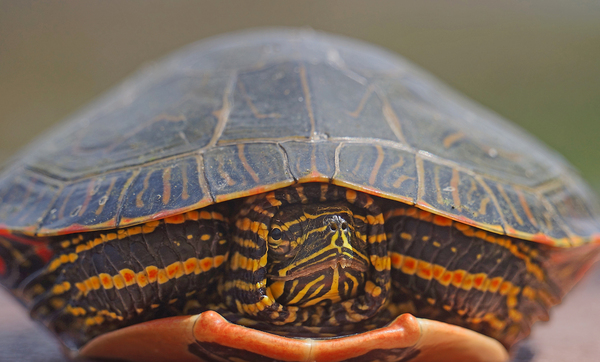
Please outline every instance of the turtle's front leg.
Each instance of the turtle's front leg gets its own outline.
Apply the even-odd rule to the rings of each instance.
[[[20,287],[21,293],[30,303],[31,314],[45,324],[65,341],[77,348],[94,336],[129,325],[153,319],[184,314],[187,309],[204,307],[210,302],[210,296],[216,297],[217,276],[221,275],[228,249],[227,234],[227,221],[221,213],[210,209],[189,212],[162,220],[122,229],[74,235],[66,239],[57,238],[53,244],[56,255],[35,277],[29,279]]]

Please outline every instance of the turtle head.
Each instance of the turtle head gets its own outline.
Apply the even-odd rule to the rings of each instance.
[[[219,288],[219,294],[230,313],[226,316],[231,320],[257,329],[280,332],[297,336],[307,336],[355,333],[365,323],[381,311],[389,295],[390,279],[390,259],[388,255],[383,216],[376,202],[368,195],[326,184],[303,184],[247,198],[236,214],[228,263]]]
[[[273,297],[281,304],[304,307],[312,305],[334,303],[356,297],[358,291],[364,284],[370,261],[367,257],[366,226],[360,215],[355,215],[350,207],[341,202],[332,203],[305,205],[293,205],[280,209],[271,222],[268,240],[269,250],[269,259],[267,279]]]

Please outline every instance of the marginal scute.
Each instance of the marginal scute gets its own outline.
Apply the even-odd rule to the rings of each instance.
[[[381,194],[409,203],[414,203],[417,197],[417,173],[414,154],[403,150],[375,144],[355,143],[344,143],[339,150],[339,170],[334,179],[336,183],[352,185],[360,189],[369,188],[377,191]]]
[[[166,213],[170,210],[189,210],[194,206],[201,207],[213,202],[207,191],[207,187],[199,157],[195,155],[185,157],[170,159],[143,167],[136,176],[129,187],[125,196],[120,216],[119,225],[123,226],[132,224],[139,220],[145,220],[153,218],[160,214]]]
[[[564,229],[564,224],[559,221],[557,215],[546,207],[543,203],[540,196],[535,194],[533,190],[516,186],[511,184],[496,182],[486,179],[486,183],[493,194],[503,212],[505,223],[506,232],[512,235],[526,239],[531,239],[531,235],[542,234],[554,239],[560,243],[567,242],[569,236],[568,229]]]
[[[289,168],[295,179],[301,182],[312,182],[316,181],[327,182],[334,176],[335,168],[335,151],[339,144],[325,141],[317,142],[288,141],[280,144],[284,150],[289,161]]]
[[[257,190],[253,193],[259,193],[293,183],[293,178],[287,167],[287,161],[282,149],[276,143],[252,143],[244,144],[240,143],[236,145],[217,147],[208,151],[204,156],[205,164],[204,168],[210,189],[216,201],[222,201],[233,198],[231,194],[240,193],[238,197],[250,194],[249,190]]]
[[[34,233],[44,216],[52,208],[52,203],[60,189],[59,185],[46,178],[31,172],[20,170],[14,170],[0,180],[0,229],[8,229],[30,233]]]
[[[596,198],[585,184],[575,177],[564,177],[562,182],[557,182],[551,189],[545,190],[543,194],[556,211],[557,216],[575,236],[572,242],[574,246],[579,245],[587,239],[593,239],[600,240],[600,222],[598,205],[592,202]]]
[[[40,229],[41,233],[57,234],[77,232],[94,227],[112,228],[117,225],[116,215],[121,204],[121,195],[135,173],[135,170],[123,170],[97,176],[92,178],[82,180],[65,186],[54,202],[51,210],[47,213]]]
[[[426,158],[421,158],[419,162],[422,169],[422,179],[420,183],[419,199],[416,205],[426,205],[430,212],[440,212],[446,216],[457,215],[462,221],[472,225],[477,224],[485,225],[485,229],[502,234],[504,225],[502,217],[498,210],[494,200],[480,180],[472,175],[451,166],[434,162]]]

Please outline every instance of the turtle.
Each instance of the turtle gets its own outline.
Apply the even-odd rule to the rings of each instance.
[[[124,360],[231,361],[360,361],[507,360],[507,349],[529,335],[533,322],[549,318],[549,311],[595,262],[600,249],[600,208],[592,191],[561,156],[496,114],[461,96],[401,57],[368,43],[306,29],[266,29],[223,35],[196,43],[144,68],[23,151],[6,166],[0,178],[0,282],[29,309],[31,316],[55,334],[69,357],[108,358]]]

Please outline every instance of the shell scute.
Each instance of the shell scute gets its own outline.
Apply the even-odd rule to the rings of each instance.
[[[307,99],[303,87],[305,83],[302,78],[301,65],[295,61],[271,65],[257,70],[241,70],[233,84],[230,114],[227,118],[227,122],[219,140],[223,142],[247,139],[307,138],[312,133],[309,109],[311,99]]]
[[[289,141],[280,144],[287,156],[291,173],[296,180],[308,182],[318,181],[327,182],[333,178],[335,171],[335,151],[340,144],[326,141],[318,142]]]
[[[106,100],[97,102],[96,106],[81,115],[76,115],[70,126],[61,130],[49,141],[41,146],[44,152],[35,153],[35,157],[29,157],[28,164],[35,168],[43,170],[51,176],[65,180],[71,180],[87,177],[91,174],[106,172],[113,169],[136,166],[159,159],[199,149],[207,146],[212,139],[218,121],[213,112],[222,107],[223,91],[229,78],[217,75],[207,78],[197,74],[164,74],[159,80],[142,82],[133,86],[127,83]]]
[[[593,239],[600,243],[600,220],[594,196],[585,184],[579,180],[573,177],[569,177],[565,175],[560,182],[553,182],[552,185],[543,191],[546,203],[552,207],[556,211],[557,219],[557,224],[562,225],[570,234],[572,240],[571,244],[575,246]]]
[[[177,210],[198,208],[213,202],[204,177],[202,159],[196,154],[173,158],[142,167],[128,188],[121,209],[119,225],[124,226],[155,218],[162,213]]]
[[[310,64],[305,68],[309,82],[310,92],[317,134],[323,134],[330,138],[373,138],[398,142],[404,142],[398,119],[390,105],[388,100],[375,84],[370,83],[368,79],[343,66],[339,67],[331,64],[323,62],[319,64]]]
[[[446,216],[452,215],[471,225],[481,225],[481,228],[498,233],[503,233],[502,215],[497,208],[492,196],[482,183],[475,176],[455,167],[434,161],[419,154],[417,163],[420,172],[419,181],[419,197],[416,205],[424,204],[428,205],[429,211],[442,214]]]
[[[415,161],[415,155],[410,152],[377,144],[353,143],[344,143],[339,149],[339,170],[334,179],[355,185],[360,188],[366,188],[377,189],[379,194],[393,195],[404,202],[414,204],[417,198],[417,182],[418,178]]]
[[[121,205],[123,191],[136,174],[136,170],[121,170],[77,181],[62,189],[61,193],[54,202],[52,208],[45,215],[40,232],[61,234],[86,230],[101,225],[105,228],[117,227],[117,213]]]
[[[6,229],[26,232],[27,233],[34,233],[46,214],[52,207],[54,200],[59,193],[61,188],[59,184],[34,172],[23,170],[13,170],[0,180],[0,229]]]
[[[294,180],[288,168],[288,161],[280,146],[274,143],[242,143],[233,145],[217,147],[206,152],[204,156],[205,162],[205,171],[209,186],[214,198],[217,202],[231,199],[252,193],[252,190],[266,190],[281,187],[276,185],[287,185],[292,184]]]

